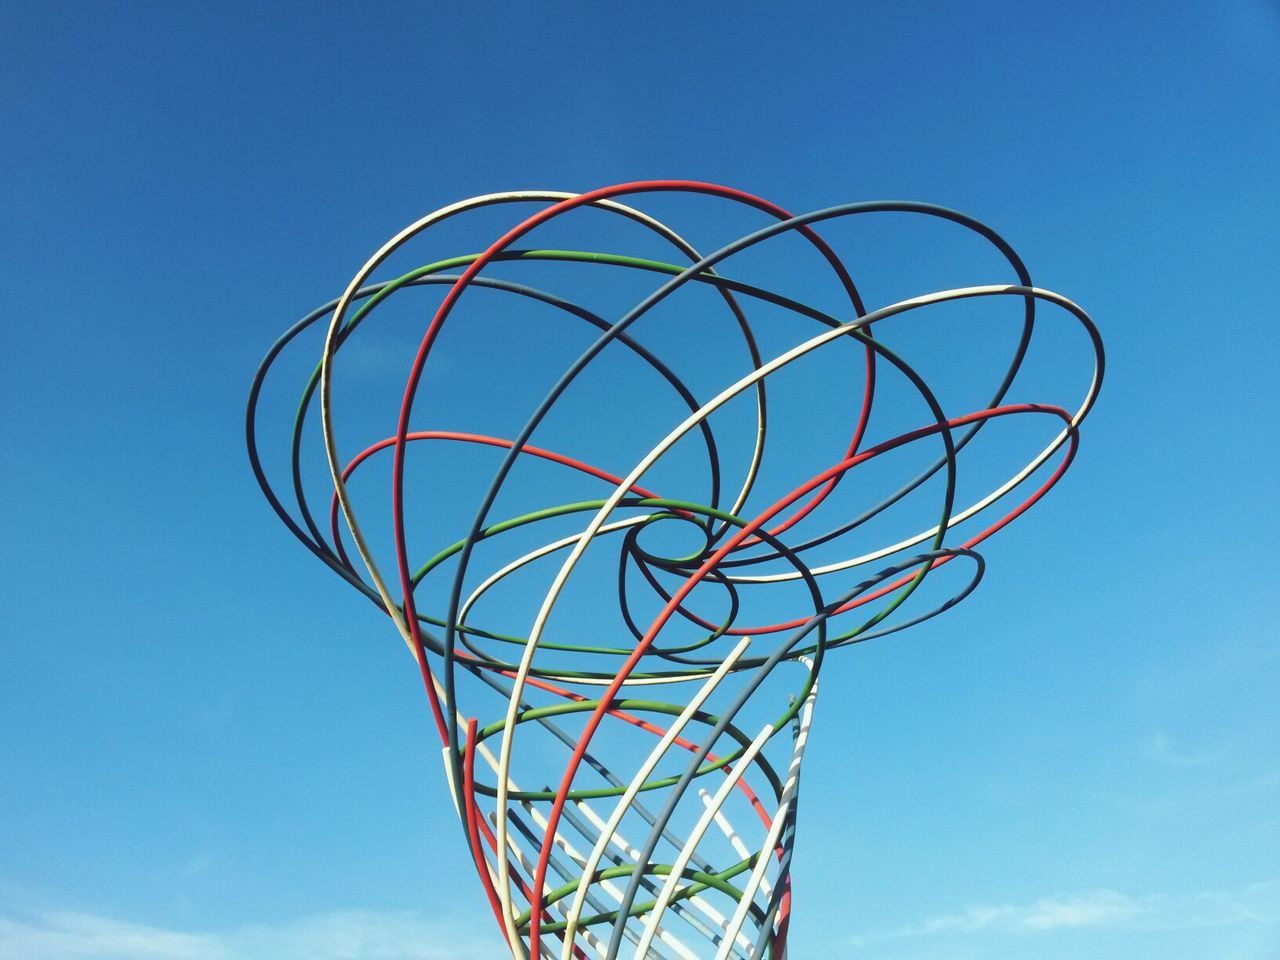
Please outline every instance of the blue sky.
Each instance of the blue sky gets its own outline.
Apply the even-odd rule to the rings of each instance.
[[[1019,249],[1038,282],[1086,305],[1107,339],[1109,378],[1072,472],[1046,502],[984,551],[992,567],[973,599],[914,634],[845,651],[808,757],[797,859],[794,957],[1276,960],[1280,954],[1280,657],[1268,550],[1277,537],[1274,292],[1280,279],[1280,11],[1264,0],[1197,4],[807,4],[802,13],[765,4],[533,5],[481,12],[453,8],[10,4],[0,14],[4,324],[0,352],[6,558],[0,609],[0,955],[45,960],[465,959],[500,955],[472,871],[444,793],[422,690],[394,633],[278,528],[254,485],[242,450],[242,401],[260,354],[290,321],[338,293],[369,253],[403,224],[454,199],[507,188],[585,189],[642,177],[690,177],[738,186],[799,211],[859,199],[916,198],[965,210],[993,225]]]

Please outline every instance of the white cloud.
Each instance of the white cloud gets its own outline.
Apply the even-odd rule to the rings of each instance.
[[[182,931],[141,924],[89,913],[68,911],[0,909],[0,957],[28,960],[494,960],[496,941],[446,921],[430,921],[409,912],[354,910],[318,914],[275,925],[249,925],[223,931]]]
[[[1102,888],[1066,896],[1042,898],[1027,904],[974,905],[954,913],[943,914],[878,935],[861,935],[852,939],[856,947],[900,938],[934,937],[981,932],[1028,935],[1064,929],[1108,927],[1152,931],[1172,931],[1245,923],[1280,924],[1280,881],[1273,880],[1230,891],[1206,891],[1183,895],[1158,894],[1133,896]]]
[[[1061,898],[1043,898],[1027,905],[972,906],[960,912],[938,916],[918,925],[902,928],[900,935],[911,936],[950,932],[964,932],[991,929],[1010,931],[1028,931],[1049,930],[1065,927],[1093,926],[1130,920],[1140,909],[1136,899],[1107,890],[1098,890]]]
[[[71,912],[50,912],[37,914],[0,916],[0,955],[38,960],[69,960],[83,958],[110,960],[129,958],[152,960],[220,960],[228,955],[221,950],[215,938],[204,935],[184,933],[120,921],[110,918]]]
[[[1143,745],[1143,754],[1150,760],[1161,765],[1185,768],[1198,767],[1213,762],[1216,758],[1210,754],[1188,752],[1177,747],[1164,731],[1157,731],[1147,738]]]

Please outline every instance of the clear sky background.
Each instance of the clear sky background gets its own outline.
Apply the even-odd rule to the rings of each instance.
[[[794,956],[911,960],[1277,960],[1280,956],[1280,614],[1270,555],[1276,537],[1276,292],[1280,284],[1280,8],[1271,0],[1182,4],[570,4],[386,6],[365,12],[313,5],[7,4],[0,13],[0,262],[4,576],[0,588],[0,954],[14,960],[485,960],[501,954],[444,792],[422,690],[394,633],[286,535],[259,496],[243,456],[242,401],[260,355],[288,322],[336,294],[373,249],[406,222],[455,199],[507,188],[580,190],[636,178],[689,177],[736,185],[800,211],[854,199],[916,198],[967,210],[997,227],[1025,256],[1037,281],[1085,304],[1105,332],[1109,378],[1072,473],[1045,503],[985,552],[993,566],[976,597],[918,634],[849,650],[808,758],[797,860]]]

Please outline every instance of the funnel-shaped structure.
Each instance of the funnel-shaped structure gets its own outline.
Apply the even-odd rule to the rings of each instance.
[[[819,677],[835,649],[925,622],[968,596],[984,573],[978,547],[1046,494],[1068,468],[1102,379],[1102,345],[1090,317],[1067,298],[1035,287],[1018,254],[989,227],[953,210],[907,201],[849,203],[798,216],[740,190],[689,181],[650,181],[573,194],[543,191],[492,194],[444,207],[399,232],[359,270],[340,297],[305,316],[274,344],[252,386],[247,421],[251,465],[274,511],[304,546],[389,618],[420,671],[442,749],[443,774],[479,883],[514,957],[779,958],[786,954],[801,764],[818,703]],[[905,258],[899,286],[935,271],[983,271],[950,288],[906,289],[884,298],[886,268]],[[814,834],[838,829],[840,815],[816,796]],[[278,443],[268,444],[267,410],[289,402]],[[1029,371],[1044,331],[1050,375]],[[821,713],[843,709],[829,676]],[[1075,387],[1062,371],[1079,365]]]

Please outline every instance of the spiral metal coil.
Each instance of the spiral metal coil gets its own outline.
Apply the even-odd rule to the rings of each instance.
[[[514,957],[782,958],[786,953],[800,769],[827,652],[926,621],[967,597],[984,573],[976,547],[1043,497],[1069,467],[1104,373],[1102,343],[1089,315],[1061,295],[1035,287],[1018,254],[988,226],[955,211],[920,202],[852,202],[799,216],[739,190],[691,181],[645,181],[574,194],[538,191],[491,194],[441,208],[394,235],[353,277],[342,296],[302,317],[271,347],[252,384],[246,420],[249,455],[258,483],[278,518],[318,559],[387,614],[417,662],[440,738],[446,779],[484,893]],[[481,289],[488,296],[552,309],[590,330],[590,344],[536,404],[515,409],[507,436],[447,428],[452,408],[422,398],[434,369],[448,370],[447,322]],[[871,310],[823,231],[833,223],[891,213],[959,225],[1002,257],[1009,282],[926,293]],[[1022,315],[1011,360],[982,409],[950,414],[884,331],[957,301],[1012,302]],[[595,463],[533,442],[585,374],[621,353],[679,405],[660,440],[623,463]],[[350,345],[378,337],[378,308],[435,290],[435,306],[411,365],[393,432],[365,437],[359,453],[338,451],[344,411],[335,401],[335,371]],[[758,494],[780,429],[787,456],[805,442],[806,422],[770,420],[766,383],[790,366],[834,350],[855,353],[853,402],[825,416],[845,422],[843,446],[824,455],[825,465],[766,506]],[[1093,355],[1092,378],[1074,409],[1009,398],[1041,319],[1076,321]],[[700,291],[697,325],[711,301],[742,370],[708,390],[678,376],[680,345],[646,341],[643,321],[686,291]],[[287,445],[291,489],[286,496],[269,481],[258,439],[264,389],[280,378],[309,328],[325,329],[321,358],[306,379]],[[1049,440],[1019,468],[969,503],[957,493],[961,455],[992,420],[1047,423]],[[693,194],[733,204],[765,224],[707,255],[636,205],[656,193],[668,204]],[[743,254],[787,236],[840,291],[840,306],[825,311],[735,273]],[[449,257],[377,282],[374,271],[448,220],[472,222],[485,207],[514,223],[479,253]],[[671,252],[667,258],[521,245],[527,234],[584,209]],[[509,278],[566,267],[644,284],[647,292],[616,319],[606,319],[576,300]],[[468,510],[437,517],[431,489],[405,477],[411,459],[438,466],[459,450],[462,464],[483,463]],[[928,452],[895,491],[860,509],[849,510],[851,474],[914,449]],[[373,459],[391,474],[390,534],[373,535],[357,516],[353,474]],[[886,376],[908,386],[927,413],[911,428],[877,438],[872,409]],[[928,494],[933,512],[920,532],[873,549],[848,547],[894,507],[916,506]],[[308,497],[306,440],[319,427],[327,468],[328,517]],[[810,331],[770,358],[761,350],[761,312],[806,324]],[[751,603],[774,590],[804,606],[778,622],[749,623]],[[676,449],[700,457],[697,485],[651,480]],[[595,612],[559,626],[552,616],[578,576]],[[925,578],[958,559],[962,582],[916,611],[908,598],[929,597]],[[629,424],[591,415],[590,403],[567,436],[586,439],[606,430],[628,440]],[[732,469],[721,424],[730,410],[750,421]],[[425,554],[408,529],[427,521],[450,531]],[[530,596],[536,613],[521,631],[493,626]],[[694,538],[694,549],[668,556],[661,535],[676,529]],[[393,554],[396,571],[388,578],[374,554]],[[531,353],[516,362],[535,369],[544,359]],[[814,533],[824,515],[835,525]]]

